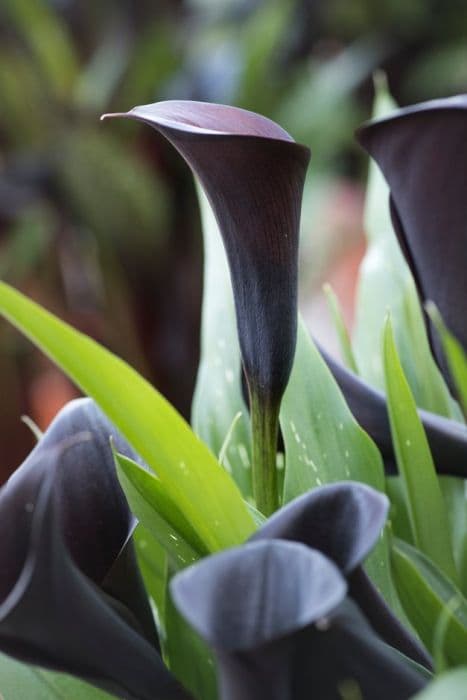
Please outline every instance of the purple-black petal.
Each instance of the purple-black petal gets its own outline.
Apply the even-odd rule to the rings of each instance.
[[[430,101],[396,111],[389,117],[366,124],[358,132],[358,140],[379,165],[390,187],[392,216],[402,250],[410,266],[423,302],[430,300],[436,304],[447,326],[467,351],[467,315],[464,310],[467,297],[467,228],[465,224],[467,213],[465,194],[467,187],[467,94],[454,97]],[[443,373],[450,380],[439,342],[434,333],[430,331],[430,338]]]
[[[352,679],[363,692],[363,697],[400,698],[408,698],[425,685],[424,675],[415,670],[378,639],[356,606],[345,600],[346,588],[345,581],[333,563],[319,552],[295,543],[270,540],[251,543],[206,559],[175,577],[171,585],[172,598],[180,611],[204,639],[213,647],[218,663],[220,694],[223,700],[306,700],[313,697],[337,700],[343,683]]]
[[[72,402],[60,412],[28,458],[0,491],[0,514],[4,535],[0,541],[0,649],[23,661],[76,675],[112,692],[133,698],[189,698],[162,663],[152,615],[136,562],[130,537],[135,525],[116,475],[109,439],[111,434],[120,452],[137,457],[91,400],[82,399]]]
[[[295,499],[272,516],[253,536],[250,541],[269,539],[284,539],[299,542],[321,552],[336,564],[349,583],[351,596],[382,639],[419,663],[431,668],[431,658],[393,614],[362,568],[363,562],[375,545],[385,524],[389,504],[386,496],[363,484],[355,482],[341,482],[320,487]]]
[[[195,102],[170,101],[135,108],[124,116],[148,123],[166,137],[182,155],[201,182],[217,219],[227,254],[233,289],[242,359],[250,387],[264,400],[277,405],[288,381],[296,345],[297,303],[297,262],[300,210],[304,179],[310,155],[307,148],[294,142],[283,129],[265,117],[233,107]]]

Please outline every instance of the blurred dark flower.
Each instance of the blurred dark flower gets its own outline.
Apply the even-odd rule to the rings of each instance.
[[[358,140],[379,165],[390,187],[390,203],[393,222],[401,248],[411,269],[423,304],[429,299],[436,304],[447,326],[467,352],[467,316],[465,309],[467,294],[467,230],[466,221],[467,209],[465,195],[467,188],[467,95],[430,101],[399,110],[386,118],[371,122],[358,129]],[[450,379],[439,341],[430,325],[430,337],[435,354],[446,379]]]
[[[3,531],[0,543],[0,650],[22,661],[75,675],[117,695],[140,700],[189,698],[172,677],[161,660],[157,635],[147,597],[139,575],[131,538],[135,523],[117,479],[109,439],[112,435],[119,452],[137,457],[91,400],[81,399],[70,403],[59,413],[28,458],[0,491],[0,515]]]
[[[278,403],[288,381],[295,349],[297,313],[297,260],[299,225],[302,191],[310,154],[307,148],[294,142],[282,128],[265,117],[238,108],[215,104],[185,101],[169,101],[134,108],[126,114],[106,115],[127,117],[148,123],[165,136],[181,154],[200,180],[216,216],[227,253],[234,294],[242,359],[250,389],[258,393],[265,402]]]
[[[387,503],[385,497],[366,487],[354,484],[338,484],[318,489],[290,504],[267,522],[248,544],[208,558],[178,575],[172,580],[171,589],[175,604],[194,628],[214,649],[218,662],[220,691],[223,700],[275,700],[307,700],[312,697],[336,700],[352,689],[366,698],[407,699],[426,684],[425,676],[398,653],[378,637],[348,592],[345,576],[358,566],[378,537],[386,515]],[[304,546],[303,541],[316,543],[318,547]],[[275,536],[300,542],[285,542]],[[357,516],[357,523],[350,520],[352,514]]]

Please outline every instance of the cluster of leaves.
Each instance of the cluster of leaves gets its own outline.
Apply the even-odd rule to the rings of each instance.
[[[174,144],[195,172],[210,202],[202,196],[206,256],[202,356],[193,408],[193,430],[148,382],[116,356],[1,282],[0,312],[58,364],[90,398],[74,401],[57,416],[25,463],[0,492],[0,515],[7,531],[0,548],[0,672],[2,696],[101,698],[107,693],[141,700],[265,698],[460,698],[467,671],[460,667],[432,681],[432,674],[467,665],[466,469],[467,431],[463,423],[466,401],[465,279],[459,272],[465,259],[465,235],[461,225],[466,100],[459,98],[402,110],[364,127],[359,138],[380,164],[390,188],[392,215],[404,256],[398,248],[387,216],[388,189],[375,167],[370,174],[367,216],[369,247],[361,274],[358,331],[352,348],[334,306],[348,370],[318,349],[296,316],[298,219],[308,152],[272,121],[242,110],[200,103],[169,102],[137,108],[127,115],[152,125]],[[433,301],[427,335],[420,299]],[[244,368],[252,426],[240,377]],[[438,240],[445,234],[448,254],[440,255]],[[381,95],[377,110],[388,110],[388,96]],[[284,451],[276,453],[279,420]],[[430,341],[442,371],[431,357]],[[153,607],[149,607],[140,571]]]

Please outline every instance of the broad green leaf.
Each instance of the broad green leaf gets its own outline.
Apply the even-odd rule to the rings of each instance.
[[[132,511],[136,517],[165,550],[173,567],[179,569],[197,560],[201,555],[206,553],[189,524],[165,492],[160,480],[154,475],[129,458],[116,453],[115,457],[118,476]]]
[[[415,548],[397,539],[392,550],[393,569],[400,598],[410,620],[428,649],[433,650],[436,630],[440,617],[446,613],[446,606],[450,606],[447,611],[448,619],[445,630],[443,654],[449,664],[454,665],[467,663],[467,601],[462,594],[434,563]]]
[[[290,380],[283,399],[280,418],[282,433],[285,445],[286,465],[284,489],[284,503],[322,484],[344,480],[353,480],[365,483],[383,492],[385,487],[383,465],[378,449],[356,422],[327,366],[309,336],[304,324],[299,322],[297,348]],[[390,579],[387,537],[383,537],[367,561],[367,569],[374,582],[390,604],[397,608]]]
[[[169,590],[166,591],[166,637],[164,649],[168,665],[173,673],[193,694],[197,700],[218,700],[217,683],[214,659],[211,652],[205,643],[183,618],[177,610],[172,601]]]
[[[434,304],[428,302],[427,307],[427,311],[436,327],[441,339],[448,363],[449,369],[458,392],[464,415],[467,416],[467,356],[463,348],[456,338],[451,334],[445,325],[441,316]]]
[[[166,584],[168,572],[167,554],[165,550],[153,536],[139,523],[136,528],[133,537],[138,561],[144,581],[147,592],[152,599],[156,608],[157,614],[157,619],[160,636],[165,636],[165,612]]]
[[[0,654],[0,697],[4,700],[108,700],[115,697],[84,682],[64,674],[55,673],[21,663],[5,655]]]
[[[198,194],[202,216],[204,244],[204,284],[201,337],[201,356],[192,409],[192,423],[195,431],[216,455],[220,453],[235,417],[239,412],[242,416],[236,423],[222,463],[233,476],[246,499],[252,496],[251,470],[251,435],[247,409],[241,393],[241,363],[233,298],[229,270],[221,236],[210,206],[202,190],[198,186]]]
[[[384,329],[384,361],[387,399],[392,438],[399,471],[404,484],[411,527],[416,545],[442,569],[446,575],[456,581],[457,575],[452,552],[446,509],[429,446],[423,427],[417,412],[417,408],[399,360],[389,318]]]
[[[357,296],[355,330],[353,336],[353,348],[361,376],[377,388],[384,390],[384,373],[380,347],[380,340],[386,314],[391,313],[397,347],[406,376],[418,406],[432,412],[459,420],[459,412],[432,357],[417,291],[409,269],[399,247],[391,222],[389,210],[389,189],[376,163],[370,162],[364,219],[368,248],[360,269]],[[384,83],[379,80],[374,110],[374,117],[383,117],[398,107],[390,96]]]
[[[78,332],[5,283],[0,282],[0,313],[54,360],[86,394],[92,397],[142,458],[156,473],[168,497],[190,523],[207,550],[214,551],[243,542],[255,529],[253,520],[236,486],[229,475],[221,468],[211,452],[192,432],[189,426],[170,404],[144,379],[123,361],[88,337]]]
[[[467,700],[467,666],[465,666],[443,674],[430,683],[427,688],[413,697],[413,700]]]
[[[346,367],[356,374],[359,374],[356,362],[353,353],[348,333],[346,328],[338,298],[329,284],[325,284],[323,289],[326,295],[329,307],[339,342],[341,355]]]

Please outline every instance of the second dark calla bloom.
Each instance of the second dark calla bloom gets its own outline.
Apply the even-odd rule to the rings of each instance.
[[[401,109],[386,118],[365,124],[358,132],[359,141],[381,168],[391,190],[391,211],[394,225],[401,247],[414,276],[422,301],[431,300],[436,304],[447,326],[467,352],[467,316],[465,309],[467,294],[467,205],[465,195],[467,188],[467,94],[454,97],[435,100]],[[436,333],[430,332],[431,340],[439,363],[446,378],[451,381]]]

